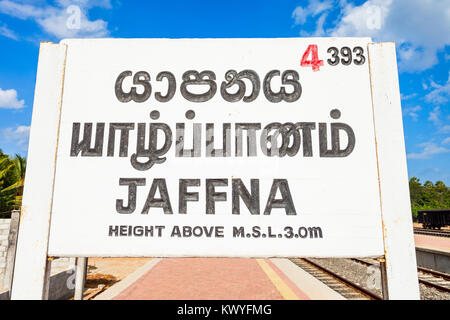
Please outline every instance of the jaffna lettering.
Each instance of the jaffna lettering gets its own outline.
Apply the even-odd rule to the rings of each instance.
[[[242,180],[237,178],[231,179],[231,185],[228,179],[220,178],[213,179],[205,179],[204,185],[205,189],[205,214],[213,216],[216,212],[216,202],[224,202],[230,199],[224,188],[231,186],[231,195],[232,207],[231,214],[236,215],[241,215],[240,199],[244,203],[250,215],[271,215],[273,209],[276,208],[284,210],[285,214],[289,216],[297,215],[296,211],[287,179],[274,179],[270,188],[268,197],[265,203],[260,203],[260,196],[259,179],[250,179],[250,189],[245,185]],[[166,180],[162,178],[154,178],[151,184],[140,214],[148,214],[152,211],[172,215],[174,212],[171,200],[169,191]],[[147,182],[145,178],[119,178],[119,185],[127,187],[127,199],[116,199],[116,212],[120,214],[131,214],[135,212],[137,207],[138,191],[138,187],[143,187],[147,186]],[[198,188],[202,186],[200,179],[179,179],[178,189],[178,214],[188,214],[188,202],[199,202],[199,197]],[[281,196],[277,197],[278,192]],[[159,197],[155,196],[159,193]],[[264,205],[263,209],[260,205]]]
[[[248,103],[255,101],[260,92],[261,86],[261,81],[259,75],[255,71],[248,69],[239,72],[231,69],[226,72],[223,80],[220,85],[220,94],[225,101],[232,103],[241,101]],[[290,103],[297,101],[302,96],[302,88],[297,71],[293,70],[280,71],[275,69],[267,73],[263,80],[262,84],[264,95],[269,102],[276,103],[283,101]],[[149,72],[145,71],[139,71],[133,74],[132,70],[127,70],[120,73],[115,81],[114,90],[117,100],[123,103],[127,103],[133,101],[137,103],[142,103],[147,101],[151,97],[152,91],[151,76]],[[216,82],[216,74],[210,70],[205,70],[200,72],[195,70],[188,70],[181,76],[180,92],[183,98],[190,102],[201,103],[209,101],[215,96],[219,86]],[[170,101],[175,95],[177,86],[174,74],[168,71],[164,71],[157,74],[156,78],[156,82],[160,82],[165,79],[168,83],[168,88],[166,93],[155,92],[154,96],[157,101],[162,103]],[[203,93],[195,93],[189,89],[194,86],[207,86],[208,90]],[[272,79],[276,77],[281,77],[281,86],[277,89],[272,86]],[[246,84],[243,79],[248,80],[251,84],[252,89],[250,94],[245,97],[246,89]],[[125,88],[124,80],[129,77],[132,79],[132,86]],[[239,87],[235,93],[231,93],[227,90],[234,86]],[[142,89],[143,93],[138,93],[138,88]]]
[[[350,125],[342,122],[290,122],[286,123],[274,122],[265,125],[261,123],[222,123],[222,136],[217,140],[215,134],[216,127],[214,123],[176,123],[174,128],[164,122],[157,122],[121,123],[117,122],[109,123],[74,122],[72,128],[72,137],[70,151],[70,157],[101,157],[105,155],[109,157],[129,157],[131,166],[138,171],[147,171],[155,165],[164,163],[170,150],[174,150],[174,156],[179,158],[220,157],[257,157],[261,154],[268,157],[294,157],[299,155],[305,157],[317,156],[323,158],[348,157],[354,150],[356,143],[356,139],[354,131]],[[340,110],[332,108],[330,115],[333,120],[338,120],[341,116]],[[186,114],[186,120],[195,120],[195,112],[189,110]],[[136,142],[136,150],[129,151],[129,140],[133,138]],[[312,134],[317,135],[318,151],[314,152]],[[118,153],[115,149],[116,138],[120,139]],[[187,140],[188,132],[192,138],[191,142]],[[159,116],[152,112],[154,119]],[[83,133],[81,138],[81,128],[83,124]],[[234,139],[234,150],[232,150],[232,143]],[[347,140],[345,145],[341,140]]]

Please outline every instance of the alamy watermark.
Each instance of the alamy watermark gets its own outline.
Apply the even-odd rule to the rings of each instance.
[[[366,9],[366,25],[369,30],[380,30],[382,26],[382,9],[378,6],[373,5],[369,5]]]
[[[75,5],[71,5],[66,9],[66,13],[69,15],[66,21],[66,27],[71,30],[79,30],[81,27],[81,9],[79,6]]]
[[[379,267],[374,265],[368,267],[366,272],[368,276],[367,280],[366,281],[366,285],[368,289],[372,289],[381,290],[381,271]]]

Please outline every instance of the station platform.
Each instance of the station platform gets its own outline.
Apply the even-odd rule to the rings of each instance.
[[[231,258],[168,258],[160,259],[154,258],[133,273],[104,292],[96,297],[95,300],[324,300],[345,300],[344,297],[287,259],[280,258],[266,259]],[[450,238],[435,237],[415,234],[415,243],[417,248],[428,248],[445,252],[450,252]],[[427,262],[428,257],[419,258]],[[419,257],[421,253],[417,251]]]
[[[426,235],[414,234],[415,242],[417,265],[421,267],[434,270],[443,273],[450,274],[450,238],[446,237],[439,237]]]
[[[160,259],[154,258],[127,277],[96,297],[95,300],[345,300],[344,297],[287,259],[280,258],[266,259],[228,258],[168,258]],[[414,234],[419,265],[437,270],[449,263],[437,261],[435,256],[429,257],[431,250],[450,253],[450,238],[437,237]]]
[[[450,253],[450,238],[448,237],[440,237],[425,235],[416,234],[414,235],[415,241],[415,246],[418,247],[422,247],[439,250],[440,251],[445,251]]]
[[[162,259],[153,259],[136,271],[95,298],[97,300],[222,300],[314,300],[318,299],[337,300],[344,300],[345,298],[303,270],[287,259],[276,258],[272,259],[220,258],[166,258]]]

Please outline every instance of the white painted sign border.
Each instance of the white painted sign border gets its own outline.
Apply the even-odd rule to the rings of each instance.
[[[45,299],[47,254],[56,158],[66,53],[66,45],[60,44],[42,43],[39,58],[29,151],[28,155],[29,163],[26,176],[19,236],[12,291],[11,295],[12,299]],[[395,47],[394,43],[369,44],[368,48],[374,117],[379,171],[380,199],[382,206],[382,214],[388,290],[390,299],[420,299],[419,293],[410,207],[405,153],[400,157],[394,156],[398,150],[405,150],[403,132]],[[33,142],[44,137],[49,141],[44,145]]]
[[[21,213],[13,282],[11,295],[11,299],[42,299],[45,279],[48,243],[51,215],[52,200],[56,162],[56,156],[58,137],[66,54],[66,45],[60,44],[42,43],[40,48],[36,84],[28,153],[28,162]],[[47,140],[46,144],[38,142],[43,140]]]
[[[380,197],[382,216],[388,290],[390,299],[420,299],[417,270],[410,201],[406,156],[403,131],[401,103],[397,70],[395,43],[377,43],[368,45],[370,75],[372,95],[379,175]]]

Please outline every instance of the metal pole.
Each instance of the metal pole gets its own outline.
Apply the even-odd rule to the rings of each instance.
[[[389,296],[387,283],[387,279],[386,262],[385,258],[381,259],[379,259],[380,265],[381,276],[382,288],[382,292],[383,300],[389,300]]]
[[[51,271],[51,264],[53,260],[53,257],[48,257],[46,260],[46,264],[44,280],[44,284],[42,298],[44,300],[48,300],[49,298],[50,283]]]
[[[75,293],[74,300],[83,300],[83,296],[87,266],[87,258],[83,257],[78,257],[80,258],[77,258],[76,268],[75,289]]]
[[[8,240],[8,246],[6,256],[6,267],[4,279],[3,283],[3,287],[9,292],[9,298],[11,295],[12,283],[14,271],[14,267],[16,252],[16,247],[17,243],[18,233],[20,218],[20,210],[13,210],[11,214],[10,226]]]

